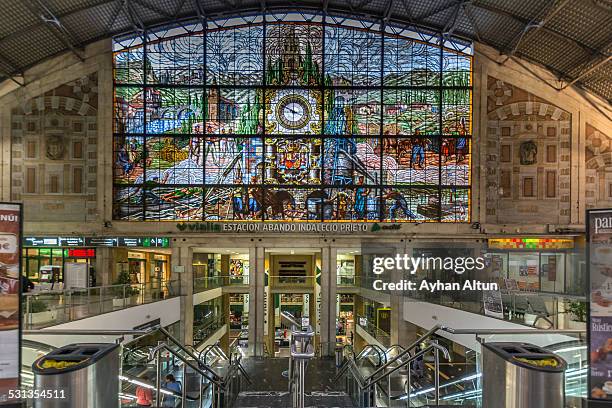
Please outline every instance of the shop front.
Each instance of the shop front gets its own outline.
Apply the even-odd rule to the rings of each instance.
[[[488,251],[490,258],[492,276],[499,278],[508,290],[535,291],[553,293],[582,295],[585,291],[584,285],[586,273],[586,268],[583,254],[577,248],[578,244],[573,237],[565,238],[537,237],[506,237],[488,239]]]

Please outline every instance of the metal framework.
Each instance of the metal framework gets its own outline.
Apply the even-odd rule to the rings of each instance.
[[[57,54],[56,50],[29,50],[27,46],[19,47],[19,43],[28,44],[28,37],[42,25],[48,27],[47,33],[80,59],[82,46],[90,42],[135,30],[139,31],[168,23],[180,24],[183,19],[196,16],[210,18],[286,9],[337,14],[350,14],[354,18],[377,19],[384,23],[393,22],[431,30],[439,35],[444,32],[468,39],[475,39],[497,48],[502,54],[499,62],[503,63],[514,56],[536,62],[551,70],[558,78],[550,84],[557,90],[572,85],[580,85],[610,101],[612,97],[612,67],[610,61],[610,47],[606,47],[612,35],[612,12],[599,1],[533,0],[412,0],[376,1],[354,0],[325,0],[288,3],[284,1],[262,0],[127,0],[59,1],[49,4],[36,0],[0,0],[0,8],[8,12],[6,29],[0,31],[0,53],[5,55],[4,61],[15,61],[15,64],[5,64],[0,79],[20,75],[23,71],[42,60]],[[542,44],[551,44],[556,53],[541,52]],[[25,56],[20,53],[36,53],[35,58]],[[593,63],[582,65],[586,58]],[[576,71],[576,66],[584,67]],[[87,28],[82,26],[86,20]]]

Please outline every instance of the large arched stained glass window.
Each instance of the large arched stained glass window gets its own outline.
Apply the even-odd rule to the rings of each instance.
[[[469,46],[391,26],[382,30],[379,24],[326,16],[295,14],[273,14],[180,26],[114,41],[114,218],[121,220],[230,220],[446,222],[468,222],[470,205],[471,110],[471,58]]]

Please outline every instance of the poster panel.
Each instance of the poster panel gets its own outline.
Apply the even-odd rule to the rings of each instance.
[[[487,291],[482,291],[484,308],[484,313],[486,316],[490,316],[498,318],[503,319],[503,303],[501,293],[500,291],[490,290],[485,290]]]
[[[20,269],[21,215],[21,204],[0,203],[0,343],[3,347],[0,347],[0,405],[15,403],[15,400],[10,399],[9,390],[19,389],[20,345],[20,298],[21,290]]]
[[[590,398],[594,400],[612,401],[612,247],[612,209],[587,211],[587,251],[590,298],[588,338],[588,342],[590,361],[588,378],[589,382]]]

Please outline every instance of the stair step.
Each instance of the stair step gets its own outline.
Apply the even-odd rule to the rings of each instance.
[[[291,397],[287,391],[273,391],[269,392],[251,391],[246,391],[239,394],[234,406],[238,408],[277,408],[291,406]],[[330,408],[353,408],[352,402],[346,393],[338,391],[314,391],[305,393],[305,406],[309,408],[325,407]]]

